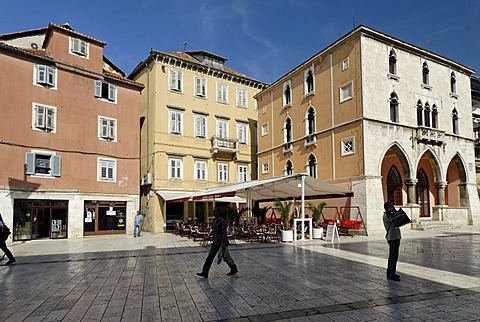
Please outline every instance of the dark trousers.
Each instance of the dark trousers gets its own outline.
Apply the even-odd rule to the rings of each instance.
[[[208,273],[215,258],[217,254],[221,247],[221,245],[218,245],[212,244],[208,255],[205,261],[202,271],[202,273],[204,273],[208,274]],[[232,260],[232,263],[227,263],[231,270],[232,269],[236,268],[236,266]]]
[[[396,239],[398,240],[392,240],[388,241],[389,247],[389,253],[387,271],[387,277],[393,277],[396,273],[396,267],[399,255],[400,239]]]
[[[5,241],[1,238],[0,239],[0,248],[5,254],[8,258],[9,260],[13,260],[15,259],[13,255],[9,249],[8,249]]]

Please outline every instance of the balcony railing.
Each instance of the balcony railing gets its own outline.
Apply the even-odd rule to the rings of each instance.
[[[310,145],[315,145],[316,143],[316,136],[315,134],[311,134],[305,138],[305,147],[312,146]]]
[[[417,130],[417,140],[420,142],[424,142],[434,144],[440,144],[444,143],[445,139],[445,131],[440,130],[432,128],[422,127],[418,127]]]
[[[227,153],[231,153],[235,155],[235,157],[238,152],[238,139],[233,139],[215,136],[212,136],[210,140],[211,140],[211,147],[210,151],[212,155],[217,154],[222,152]]]
[[[286,142],[288,143],[284,143],[283,148],[283,153],[288,153],[292,151],[292,143],[290,142]]]

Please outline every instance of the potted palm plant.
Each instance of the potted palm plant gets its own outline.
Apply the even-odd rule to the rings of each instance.
[[[326,203],[325,202],[321,202],[317,205],[315,205],[311,203],[308,203],[308,209],[312,212],[313,220],[314,218],[313,238],[323,238],[323,227],[320,226],[320,222],[321,216],[323,209],[326,205]]]
[[[286,242],[287,241],[293,241],[293,230],[289,229],[290,213],[291,208],[292,204],[292,201],[285,202],[285,203],[277,199],[274,202],[274,203],[278,210],[280,216],[283,222],[282,239],[282,241]]]

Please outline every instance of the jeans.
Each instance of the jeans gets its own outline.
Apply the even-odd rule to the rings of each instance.
[[[137,224],[134,224],[134,236],[136,236],[140,237],[141,231],[141,225]],[[137,232],[137,228],[138,230],[138,235]]]
[[[387,277],[393,277],[396,273],[396,267],[399,255],[400,239],[395,239],[397,240],[393,240],[387,241],[389,245],[389,253],[387,271]]]
[[[208,273],[215,258],[215,257],[220,249],[222,245],[218,245],[212,244],[208,255],[205,261],[202,271],[202,273],[204,273],[208,274]],[[232,263],[227,263],[231,270],[232,269],[236,268],[236,266],[232,260]]]

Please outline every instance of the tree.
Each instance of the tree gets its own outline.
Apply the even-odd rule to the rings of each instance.
[[[323,209],[326,205],[326,203],[325,202],[321,202],[317,205],[315,205],[311,203],[308,203],[308,209],[311,211],[315,222],[315,226],[318,227],[319,225],[321,216]]]
[[[292,204],[292,201],[285,202],[285,203],[278,199],[277,198],[274,202],[274,203],[277,208],[280,215],[282,219],[284,227],[284,230],[288,230],[289,226],[290,217],[290,213]]]

